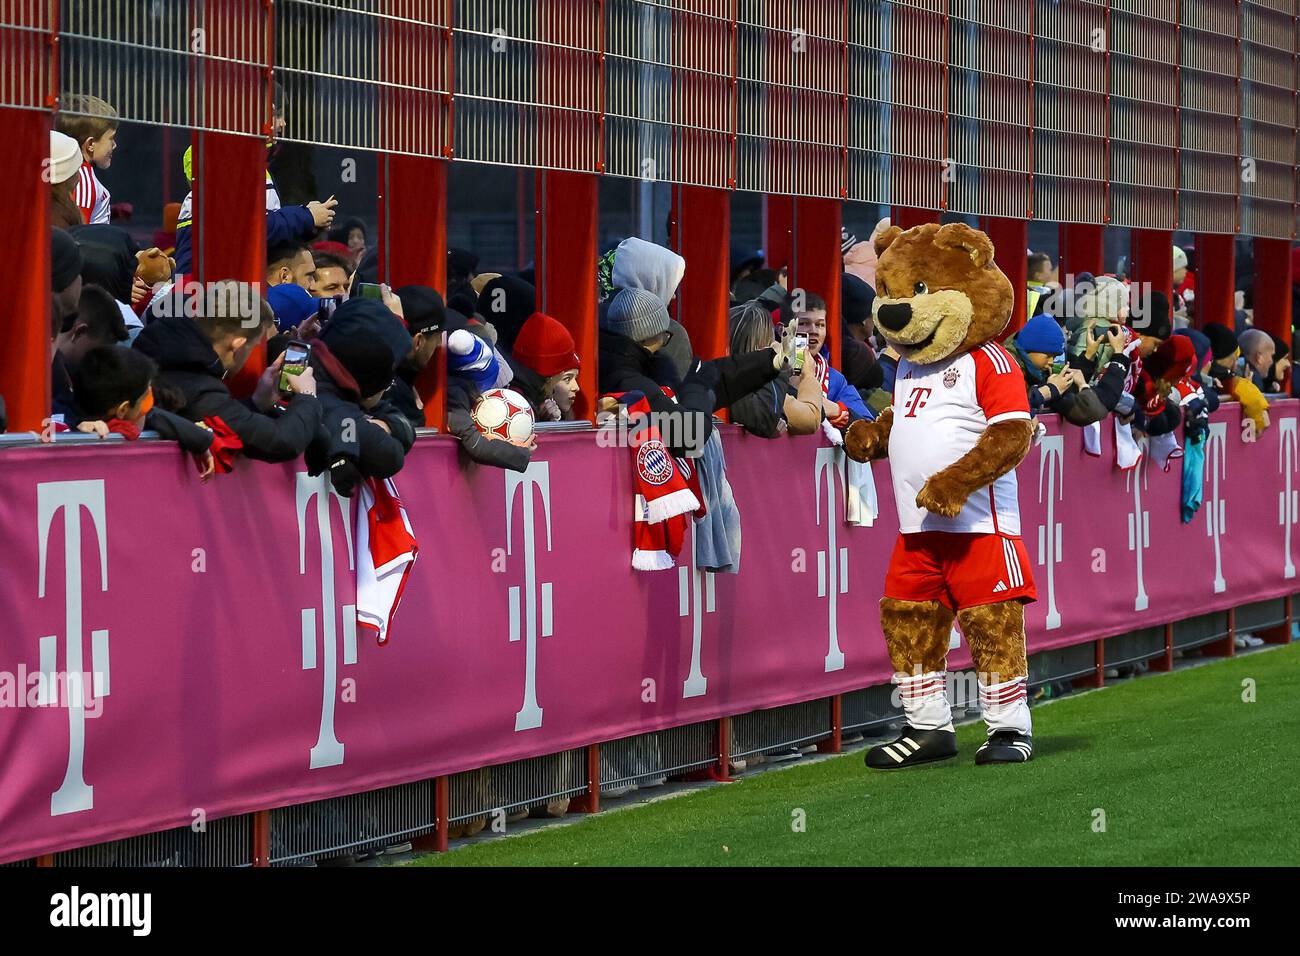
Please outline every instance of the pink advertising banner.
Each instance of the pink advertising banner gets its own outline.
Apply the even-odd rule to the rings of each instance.
[[[421,438],[396,482],[422,548],[386,646],[355,631],[352,508],[297,467],[240,462],[235,473],[201,485],[181,453],[169,445],[11,449],[0,455],[0,612],[0,862],[187,824],[200,808],[209,819],[412,781],[677,725],[827,696],[885,682],[891,673],[878,625],[878,599],[897,528],[887,463],[859,467],[816,438],[764,441],[725,427],[724,446],[744,537],[739,575],[699,572],[689,542],[675,570],[639,573],[631,569],[633,491],[629,451],[600,447],[590,432],[545,436],[532,467],[523,475],[468,464],[450,437]],[[1292,530],[1298,518],[1296,402],[1274,404],[1272,427],[1252,441],[1234,408],[1215,417],[1207,453],[1203,508],[1190,525],[1179,522],[1181,467],[1116,470],[1110,433],[1099,459],[1085,454],[1080,430],[1055,424],[1018,470],[1023,529],[1041,599],[1026,610],[1033,652],[1293,592]],[[86,694],[68,693],[60,674],[88,674]],[[846,521],[846,492],[859,508],[855,524]],[[970,660],[955,634],[954,667]]]

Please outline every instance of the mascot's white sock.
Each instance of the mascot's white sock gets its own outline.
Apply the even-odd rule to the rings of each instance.
[[[1032,735],[1030,712],[1027,702],[1027,678],[1021,677],[1005,682],[987,685],[980,680],[978,687],[982,714],[990,735],[999,730],[1012,730],[1027,735]]]
[[[946,692],[946,671],[936,671],[912,676],[897,672],[892,679],[899,689],[899,695],[908,725],[918,730],[952,730],[951,711]]]

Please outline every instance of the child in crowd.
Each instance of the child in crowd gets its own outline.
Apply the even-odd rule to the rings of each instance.
[[[564,325],[550,316],[535,311],[524,323],[514,344],[515,387],[530,401],[539,421],[573,420],[573,402],[579,392],[578,375],[581,364],[572,335]],[[536,379],[536,389],[520,388],[527,377]],[[521,366],[531,372],[533,376],[520,376]]]
[[[97,176],[96,169],[106,170],[111,166],[113,154],[117,146],[118,113],[109,103],[95,96],[80,94],[70,94],[62,96],[60,110],[56,115],[55,128],[73,139],[78,144],[81,161],[78,181],[74,193],[74,200],[82,215],[82,220],[89,224],[102,224],[110,222],[110,195]]]
[[[177,441],[184,451],[194,455],[202,480],[214,474],[215,464],[211,449],[215,433],[154,405],[152,383],[157,371],[156,365],[143,353],[117,346],[102,346],[89,350],[73,371],[73,388],[81,414],[77,431],[106,437],[110,434],[121,434],[128,440],[136,440],[144,429],[155,431],[163,439]]]

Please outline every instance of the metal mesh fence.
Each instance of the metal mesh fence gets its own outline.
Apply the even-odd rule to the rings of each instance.
[[[1187,649],[1218,640],[1229,634],[1227,611],[1208,614],[1186,619],[1175,623],[1173,627],[1172,644],[1175,649]]]
[[[787,706],[756,711],[731,719],[731,739],[730,754],[734,759],[769,750],[811,743],[828,738],[831,733],[831,713],[829,701],[822,699]]]
[[[129,3],[118,0],[0,0],[0,105],[42,109],[83,110],[87,94],[106,101],[127,121],[284,138],[335,147],[597,173],[776,194],[828,197],[985,215],[1290,237],[1297,213],[1297,0],[539,0],[181,0]]]
[[[248,135],[264,135],[269,132],[270,104],[267,76],[271,67],[270,20],[267,5],[259,0],[177,0],[165,3],[125,2],[118,0],[59,0],[57,75],[62,98],[91,95],[109,104],[123,120]],[[78,112],[75,99],[62,105]]]
[[[552,801],[561,801],[587,791],[587,767],[585,750],[578,749],[485,768],[454,775],[449,779],[449,823],[455,824],[478,818],[490,817],[499,811],[506,814],[522,809],[543,806]]]
[[[604,743],[600,747],[601,793],[618,792],[630,785],[662,782],[663,778],[707,767],[717,762],[719,748],[718,723],[708,722],[672,728]]]
[[[201,831],[186,827],[100,844],[55,854],[54,866],[91,867],[218,867],[247,866],[251,864],[250,818],[246,815],[205,822]]]
[[[54,92],[50,80],[50,52],[49,43],[54,27],[48,0],[0,0],[0,106],[33,109],[48,109]]]
[[[348,853],[389,846],[435,830],[436,820],[433,781],[419,781],[408,784],[272,810],[270,814],[270,861],[272,865],[283,865],[310,858],[324,859]]]

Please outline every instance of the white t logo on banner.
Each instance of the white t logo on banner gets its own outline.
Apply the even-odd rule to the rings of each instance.
[[[1300,518],[1300,491],[1293,489],[1293,477],[1297,467],[1297,418],[1285,418],[1278,421],[1279,435],[1279,466],[1284,482],[1284,490],[1279,493],[1279,524],[1284,528],[1284,577],[1290,579],[1295,577],[1296,571],[1291,552],[1292,528]]]
[[[1226,581],[1223,574],[1220,539],[1225,532],[1226,502],[1221,496],[1220,479],[1226,479],[1226,422],[1212,422],[1209,427],[1206,451],[1206,480],[1210,482],[1209,506],[1206,510],[1207,522],[1207,534],[1213,538],[1215,562],[1215,594],[1226,591]]]
[[[549,473],[549,462],[533,462],[523,474],[511,471],[505,473],[505,495],[507,534],[507,555],[514,555],[513,520],[515,493],[522,486],[523,545],[525,572],[523,594],[525,605],[525,682],[522,706],[515,716],[515,731],[539,728],[543,723],[543,708],[538,705],[536,681],[537,645],[539,637],[552,637],[552,582],[540,582],[540,629],[538,619],[539,612],[533,487],[540,493],[546,528],[546,551],[552,551]],[[520,586],[512,585],[509,589],[510,642],[518,642],[521,638],[520,625]]]
[[[1055,503],[1063,499],[1063,451],[1064,437],[1060,435],[1044,436],[1040,443],[1039,502],[1046,505],[1046,523],[1039,526],[1038,543],[1038,564],[1046,566],[1048,610],[1046,617],[1045,629],[1055,629],[1061,627],[1061,617],[1055,601],[1054,576],[1054,567],[1062,561],[1062,523],[1055,521]]]
[[[689,675],[683,684],[683,699],[703,696],[707,691],[707,679],[701,672],[701,653],[703,614],[715,612],[715,582],[713,573],[698,570],[696,560],[696,535],[694,521],[690,521],[690,567],[679,566],[679,616],[692,618],[692,649]]]
[[[296,474],[296,510],[299,542],[300,574],[306,574],[305,561],[307,514],[313,500],[321,550],[322,698],[320,723],[317,742],[310,750],[310,769],[338,766],[344,762],[344,746],[336,736],[334,720],[338,689],[338,652],[336,644],[336,623],[338,612],[342,615],[343,665],[351,665],[357,663],[357,649],[355,604],[336,608],[335,567],[330,501],[336,500],[347,538],[348,568],[354,569],[354,561],[350,502],[334,491],[326,473],[314,478],[303,472]],[[303,608],[301,612],[301,629],[303,670],[317,669],[316,636],[317,608]]]
[[[824,672],[828,673],[845,668],[845,658],[838,639],[837,596],[848,592],[848,549],[837,547],[838,516],[836,479],[847,488],[845,473],[845,455],[841,449],[834,447],[817,448],[814,479],[818,525],[821,524],[822,481],[824,475],[826,491],[827,549],[818,552],[818,597],[827,597],[829,606],[829,634],[828,651],[824,664]]]
[[[1126,490],[1133,490],[1133,509],[1128,516],[1128,550],[1136,552],[1136,564],[1137,592],[1134,605],[1135,611],[1142,611],[1149,607],[1149,598],[1145,590],[1143,567],[1143,553],[1150,545],[1149,513],[1143,509],[1141,493],[1147,486],[1147,473],[1150,456],[1142,448],[1137,465],[1126,471]]]
[[[66,622],[65,645],[66,705],[69,724],[69,744],[66,774],[61,786],[51,796],[51,817],[93,809],[93,788],[84,779],[86,702],[82,636],[83,618],[81,508],[89,512],[98,540],[102,593],[108,590],[105,486],[103,479],[39,483],[37,487],[39,560],[38,597],[45,597],[47,556],[51,526],[57,512],[63,510]],[[109,696],[109,631],[95,630],[91,632],[92,692],[95,697]],[[57,635],[39,638],[39,665],[42,672],[39,703],[48,706],[61,683],[57,677]]]

